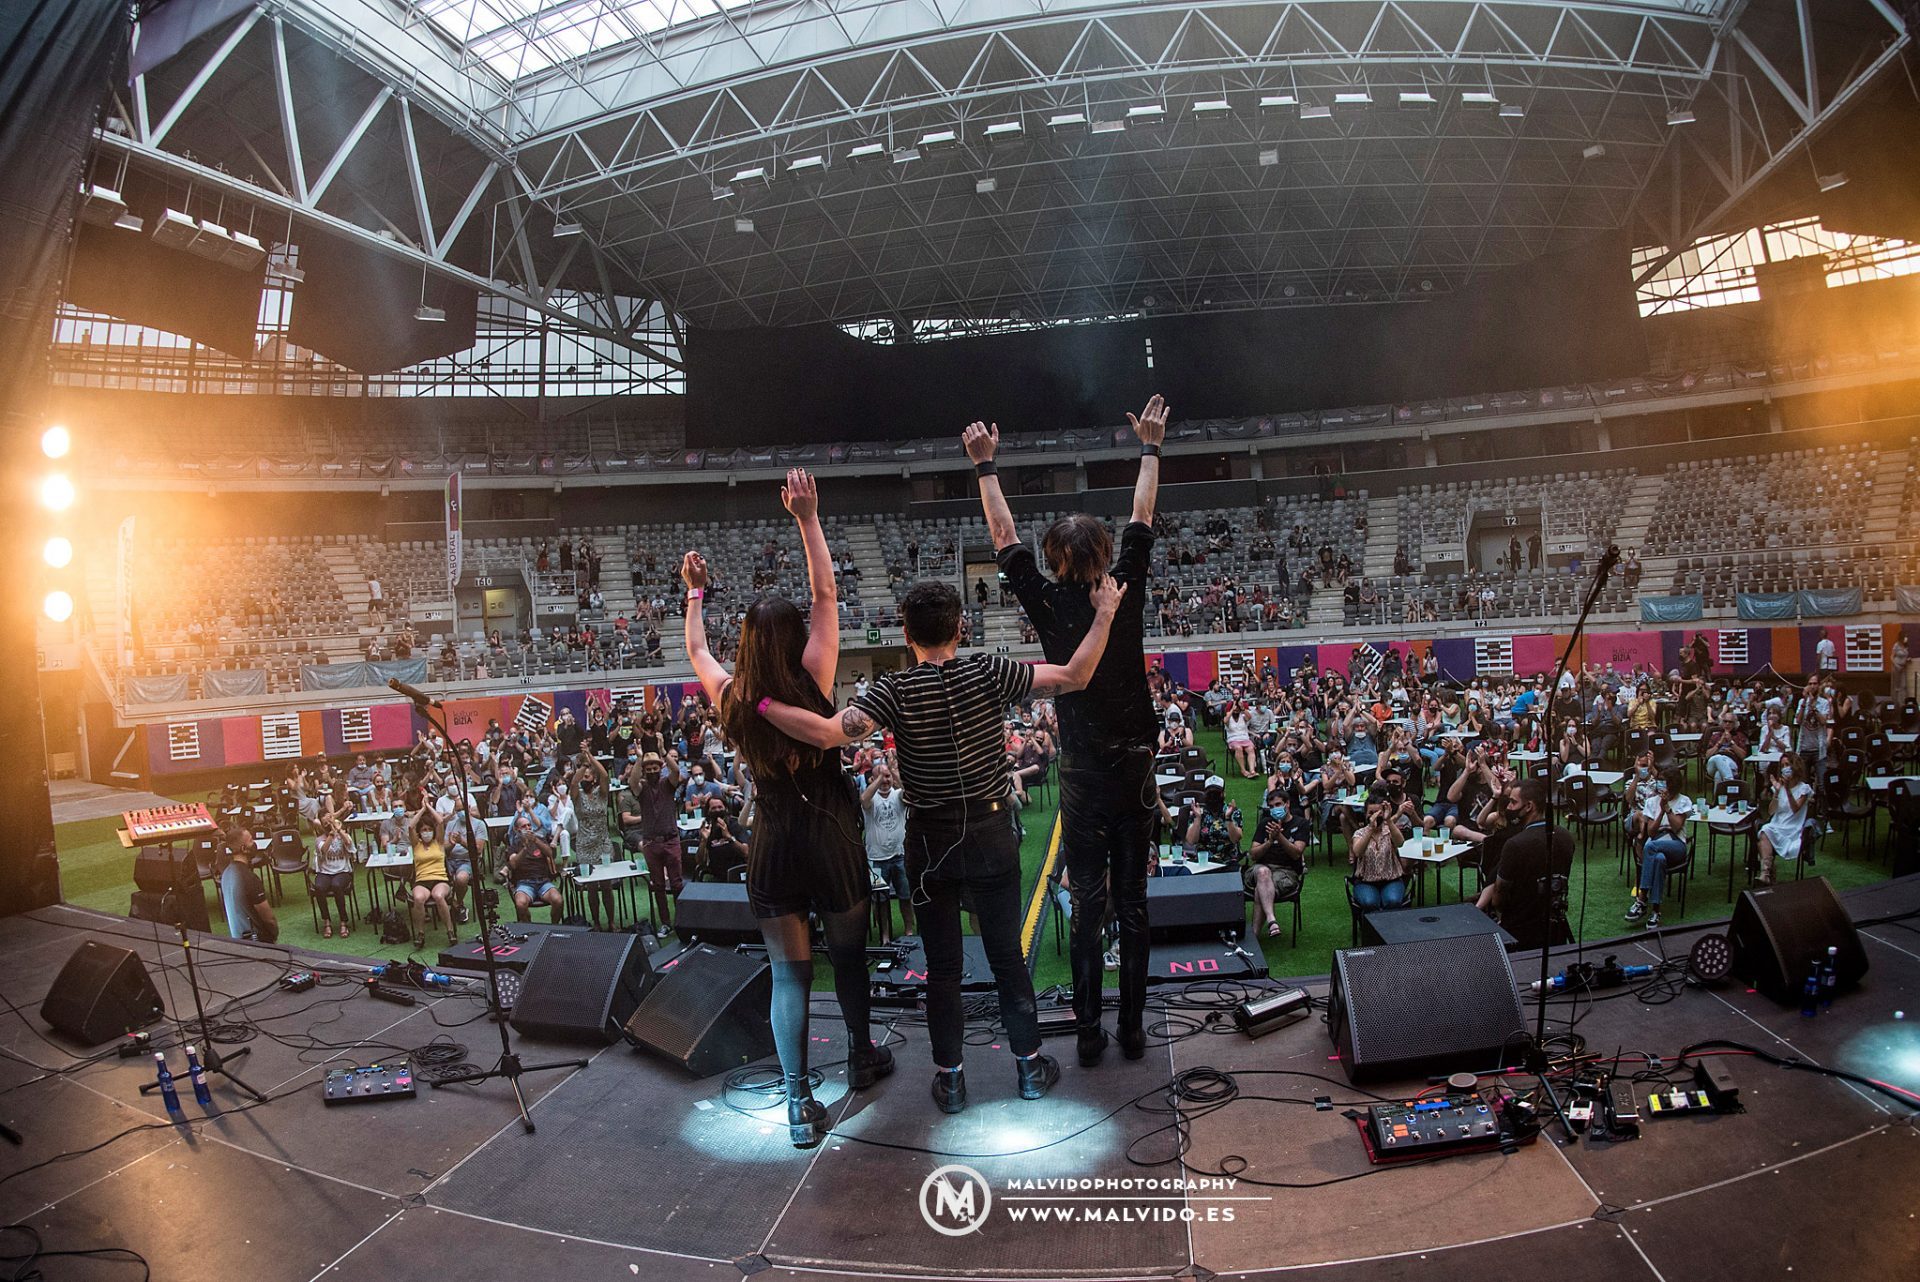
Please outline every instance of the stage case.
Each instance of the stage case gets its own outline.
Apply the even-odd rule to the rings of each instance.
[[[585,1070],[527,1078],[539,1133],[522,1135],[504,1083],[421,1091],[417,1099],[342,1110],[321,1105],[321,1061],[368,1062],[386,1051],[321,1048],[363,1042],[410,1048],[451,1036],[482,1061],[494,1053],[492,1029],[472,999],[454,996],[408,1008],[373,1000],[344,985],[283,994],[272,983],[290,964],[285,951],[208,940],[199,957],[202,977],[245,1006],[265,1030],[239,1071],[275,1100],[243,1112],[231,1087],[213,1085],[226,1115],[204,1116],[182,1083],[189,1122],[168,1127],[160,1101],[137,1095],[151,1062],[112,1059],[49,1077],[14,1059],[0,1059],[0,1118],[23,1134],[25,1147],[0,1146],[0,1176],[157,1121],[96,1151],[0,1182],[0,1216],[32,1225],[48,1250],[128,1246],[148,1256],[155,1277],[360,1282],[416,1275],[427,1265],[455,1278],[821,1279],[864,1276],[1129,1279],[1296,1270],[1343,1279],[1906,1278],[1920,1252],[1911,1192],[1920,1185],[1920,1140],[1908,1108],[1836,1080],[1730,1057],[1746,1113],[1645,1122],[1632,1143],[1536,1143],[1334,1182],[1370,1170],[1346,1109],[1367,1099],[1342,1078],[1322,1021],[1311,1017],[1253,1042],[1231,1031],[1199,1033],[1128,1063],[1111,1047],[1099,1069],[1078,1068],[1069,1038],[1048,1042],[1063,1061],[1061,1085],[1044,1102],[1019,1101],[1007,1047],[984,1021],[967,1047],[971,1109],[946,1118],[928,1100],[929,1046],[910,1008],[883,1012],[900,1069],[874,1090],[850,1098],[840,1064],[845,1040],[828,998],[816,997],[813,1054],[836,1133],[811,1153],[788,1147],[781,1115],[746,1111],[755,1101],[618,1044],[595,1053]],[[1595,1051],[1638,1050],[1669,1057],[1700,1039],[1729,1038],[1920,1089],[1920,933],[1890,924],[1862,932],[1871,967],[1862,987],[1813,1020],[1733,985],[1649,1007],[1630,997],[1581,1005],[1577,1031]],[[62,907],[0,922],[0,972],[18,1013],[0,1014],[0,1045],[46,1069],[78,1064],[35,1035],[39,1002],[73,948],[90,937],[134,949],[174,1013],[191,1010],[174,946],[145,924]],[[1235,1074],[1243,1096],[1330,1097],[1333,1108],[1246,1098],[1192,1120],[1183,1174],[1163,1109],[1169,1079],[1199,1067]],[[1856,920],[1920,908],[1920,884],[1910,879],[1847,896]],[[1074,1192],[1043,1181],[1202,1179],[1223,1170],[1243,1176],[1231,1186]],[[130,1266],[69,1258],[49,1277],[115,1279]],[[1207,984],[1157,986],[1153,1003],[1204,1003]],[[949,1229],[985,1211],[978,1229],[949,1237],[922,1217],[922,1193]],[[345,961],[297,954],[291,964],[345,973]],[[1623,963],[1657,956],[1651,945],[1610,945]],[[952,1164],[977,1171],[993,1197],[964,1201],[971,1178]],[[1370,1087],[1386,1095],[1425,1087],[1425,1078]],[[1673,931],[1664,947],[1683,953],[1693,932]],[[518,1040],[530,1060],[559,1050]]]

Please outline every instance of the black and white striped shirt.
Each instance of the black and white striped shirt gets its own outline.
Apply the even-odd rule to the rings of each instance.
[[[1003,656],[974,653],[939,664],[927,663],[875,677],[867,691],[850,702],[893,733],[903,788],[911,806],[926,807],[971,800],[998,800],[1011,793],[1005,746],[1004,714],[1008,706],[1026,698],[1032,687],[1032,668]]]

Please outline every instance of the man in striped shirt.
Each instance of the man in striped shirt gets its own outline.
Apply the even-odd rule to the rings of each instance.
[[[902,602],[903,623],[916,666],[878,676],[835,719],[769,700],[758,710],[786,735],[826,749],[865,739],[878,724],[892,730],[908,808],[906,864],[928,964],[927,1022],[936,1068],[932,1094],[943,1112],[957,1113],[964,1109],[961,910],[963,893],[971,905],[999,992],[1000,1014],[1016,1059],[1020,1096],[1038,1100],[1058,1078],[1058,1063],[1041,1053],[1033,984],[1021,954],[1020,856],[1012,819],[1003,719],[1007,706],[1030,697],[1085,689],[1104,649],[1123,590],[1108,576],[1093,590],[1094,618],[1068,664],[1023,665],[1002,656],[974,652],[957,658],[961,601],[952,584],[933,581],[915,583]]]

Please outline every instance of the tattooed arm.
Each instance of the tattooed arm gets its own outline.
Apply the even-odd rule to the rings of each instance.
[[[824,715],[774,701],[766,704],[762,714],[770,723],[793,739],[824,749],[835,748],[867,738],[876,729],[873,719],[858,706],[850,705],[836,715]]]

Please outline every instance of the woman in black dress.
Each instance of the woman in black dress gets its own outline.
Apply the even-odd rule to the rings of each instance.
[[[686,645],[690,660],[733,746],[756,780],[757,802],[747,862],[748,895],[768,947],[773,975],[771,1022],[785,1082],[790,1138],[797,1148],[817,1146],[827,1123],[825,1108],[812,1099],[808,1067],[808,1006],[813,976],[809,912],[821,918],[849,1044],[849,1085],[862,1090],[893,1070],[891,1052],[871,1042],[869,979],[865,955],[869,878],[855,790],[836,753],[791,740],[759,715],[758,707],[770,699],[831,715],[838,642],[837,598],[831,559],[818,517],[815,483],[807,471],[793,469],[781,496],[802,534],[812,591],[810,624],[791,601],[776,595],[761,596],[744,614],[734,676],[710,653],[701,611],[708,570],[698,551],[686,552],[681,572],[687,584]]]

